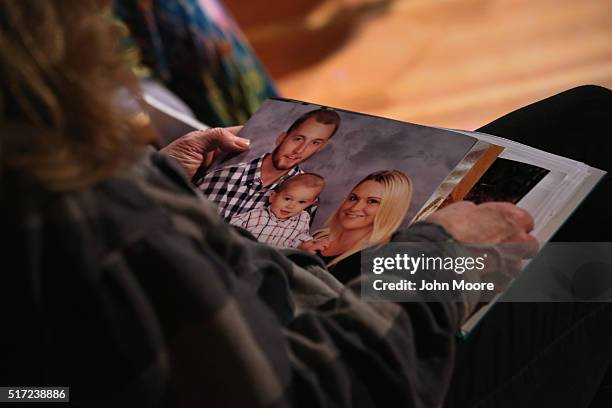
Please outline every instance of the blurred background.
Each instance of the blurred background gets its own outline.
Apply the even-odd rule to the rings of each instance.
[[[580,84],[597,84],[612,88],[612,0],[265,0],[225,0],[224,4],[232,14],[284,97],[424,124],[469,129],[473,129],[505,113],[536,100]]]

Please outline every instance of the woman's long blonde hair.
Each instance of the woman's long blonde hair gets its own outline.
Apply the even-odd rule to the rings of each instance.
[[[384,170],[371,173],[354,186],[351,192],[361,184],[370,180],[381,184],[383,188],[379,209],[375,217],[371,233],[355,244],[348,250],[331,261],[327,266],[332,266],[351,255],[360,251],[366,247],[383,244],[389,241],[392,235],[402,223],[410,206],[412,197],[412,180],[402,172],[397,170]],[[315,239],[327,238],[331,241],[338,239],[342,232],[342,228],[339,221],[339,214],[342,203],[330,217],[326,223],[326,228],[315,233]]]
[[[122,88],[137,93],[137,84],[122,56],[119,44],[123,30],[110,18],[110,1],[94,0],[65,1],[59,0],[1,0],[0,5],[0,150],[2,178],[7,171],[25,174],[50,190],[61,191],[77,189],[109,177],[124,163],[128,163],[139,149],[139,144],[132,135],[129,115],[119,109],[114,101],[117,89]]]

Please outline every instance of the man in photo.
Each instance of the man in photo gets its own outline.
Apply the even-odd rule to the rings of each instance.
[[[212,201],[217,204],[220,215],[229,222],[235,215],[247,212],[267,203],[269,193],[275,189],[286,180],[303,172],[298,165],[305,161],[324,148],[338,129],[340,122],[340,117],[336,111],[322,108],[306,113],[299,117],[286,131],[281,133],[276,140],[276,146],[272,153],[267,153],[249,162],[241,163],[216,170],[205,175],[199,185],[199,189]],[[312,205],[311,211],[315,210]]]
[[[314,204],[325,185],[323,177],[313,173],[302,173],[286,180],[274,191],[269,194],[269,205],[263,205],[250,211],[234,216],[229,223],[241,227],[249,231],[259,241],[281,248],[296,248],[306,241],[313,240],[309,232],[310,216],[306,209]]]

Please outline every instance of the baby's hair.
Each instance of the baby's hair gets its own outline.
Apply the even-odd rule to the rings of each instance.
[[[325,186],[325,181],[323,177],[317,174],[313,173],[303,173],[292,177],[284,181],[281,185],[277,187],[276,192],[279,193],[291,186],[297,184],[304,186],[308,188],[315,188],[319,189],[319,192],[322,191]]]

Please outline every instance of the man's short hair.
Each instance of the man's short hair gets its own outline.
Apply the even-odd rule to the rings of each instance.
[[[300,185],[304,186],[308,188],[315,188],[319,189],[319,192],[322,191],[325,186],[325,181],[323,177],[317,174],[313,173],[302,173],[289,178],[276,188],[276,192],[279,193],[285,190],[293,185]]]
[[[288,129],[286,133],[289,134],[296,129],[308,119],[313,118],[319,123],[327,125],[334,125],[334,129],[331,134],[330,138],[335,134],[340,124],[341,119],[339,115],[336,111],[325,108],[319,108],[319,109],[307,112],[298,118]]]

